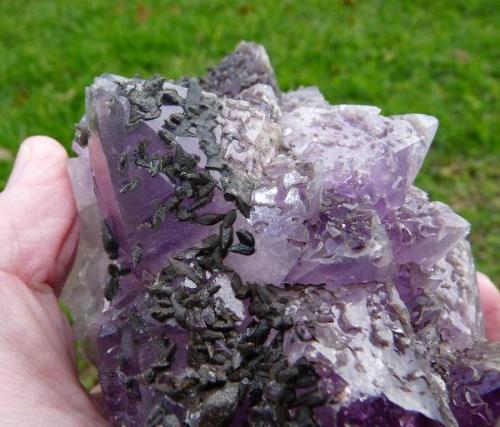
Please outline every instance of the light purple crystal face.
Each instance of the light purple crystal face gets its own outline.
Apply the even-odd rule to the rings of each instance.
[[[98,369],[107,414],[114,425],[135,426],[494,426],[500,418],[500,346],[485,342],[470,246],[465,239],[470,225],[442,203],[429,201],[426,194],[412,185],[438,126],[435,118],[418,114],[384,117],[376,107],[330,105],[316,88],[303,88],[287,93],[280,93],[265,50],[254,43],[242,43],[204,78],[170,81],[157,77],[147,80],[103,75],[87,91],[87,112],[79,125],[74,147],[79,157],[71,161],[70,170],[83,225],[77,259],[63,296],[76,318],[76,329]]]

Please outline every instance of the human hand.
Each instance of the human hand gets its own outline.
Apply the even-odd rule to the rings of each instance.
[[[107,424],[79,382],[76,369],[73,339],[67,320],[60,310],[57,299],[72,262],[77,245],[79,228],[77,214],[66,166],[67,155],[64,149],[54,140],[44,137],[34,137],[27,140],[21,145],[14,168],[5,189],[0,195],[0,422],[3,427],[16,426],[103,426]]]
[[[488,277],[482,273],[478,272],[477,276],[480,293],[480,300],[483,311],[486,334],[487,338],[492,341],[500,341],[500,293],[498,290]]]
[[[66,168],[67,153],[57,142],[45,137],[33,137],[23,142],[6,188],[0,195],[0,418],[3,426],[107,426],[93,401],[80,384],[77,376],[72,334],[65,317],[59,309],[57,299],[74,257],[78,239],[78,220],[70,183]],[[500,340],[500,294],[486,276],[478,274],[487,335],[489,339]]]

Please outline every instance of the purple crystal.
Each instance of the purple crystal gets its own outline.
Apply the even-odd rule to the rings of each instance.
[[[265,49],[253,43],[242,43],[204,78],[172,81],[156,77],[146,80],[104,74],[87,91],[87,113],[79,124],[70,171],[83,224],[76,262],[63,296],[75,316],[76,334],[86,342],[89,356],[97,366],[107,414],[113,424],[128,426],[461,426],[494,426],[500,418],[500,346],[485,342],[473,261],[466,239],[470,225],[442,203],[429,201],[426,194],[412,185],[438,127],[436,118],[418,114],[384,117],[375,106],[330,105],[315,87],[280,93]]]
[[[498,425],[500,409],[500,379],[498,373],[500,366],[500,360],[498,356],[500,349],[499,343],[481,343],[461,353],[459,358],[455,359],[452,365],[447,368],[448,375],[447,382],[451,407],[461,426],[472,427]]]

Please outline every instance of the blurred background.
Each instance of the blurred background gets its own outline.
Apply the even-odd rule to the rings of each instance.
[[[147,78],[155,73],[168,77],[203,74],[206,66],[215,63],[242,39],[258,41],[269,51],[282,91],[301,85],[317,85],[331,103],[375,104],[386,114],[420,112],[437,116],[441,126],[417,182],[432,198],[444,201],[472,223],[472,241],[478,267],[500,284],[500,169],[498,165],[500,149],[500,3],[490,0],[419,1],[415,0],[276,0],[232,1],[228,0],[186,1],[24,0],[0,0],[0,189],[4,186],[20,141],[31,134],[46,134],[58,139],[69,149],[76,123],[84,111],[84,90],[96,75],[109,72],[130,76],[137,74]]]

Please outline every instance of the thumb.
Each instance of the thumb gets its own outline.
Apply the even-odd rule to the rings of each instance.
[[[7,183],[7,188],[12,188],[26,186],[32,186],[37,182],[42,183],[49,183],[55,178],[59,178],[67,160],[67,155],[65,150],[58,142],[51,138],[43,136],[34,136],[27,139],[21,144],[17,154],[13,169]]]
[[[36,283],[49,283],[57,294],[60,290],[73,258],[78,238],[78,224],[75,204],[72,193],[71,185],[67,171],[67,154],[63,147],[53,139],[46,137],[31,137],[22,143],[11,175],[5,189],[0,195],[0,269],[19,278],[29,285]]]

